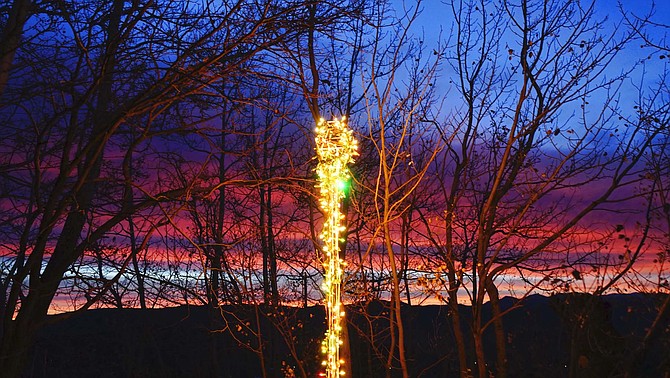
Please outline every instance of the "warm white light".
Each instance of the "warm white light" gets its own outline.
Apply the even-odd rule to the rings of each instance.
[[[342,199],[345,197],[350,177],[347,165],[354,162],[353,157],[357,155],[357,143],[343,116],[341,120],[326,121],[321,119],[315,131],[316,150],[319,163],[316,170],[318,177],[320,196],[319,202],[325,217],[321,238],[323,242],[323,264],[325,271],[323,287],[326,299],[326,308],[328,327],[325,338],[322,343],[322,352],[326,354],[326,359],[322,363],[326,368],[326,378],[337,378],[345,373],[339,369],[344,362],[339,355],[339,350],[342,343],[341,336],[342,327],[341,323],[344,313],[341,303],[341,285],[344,262],[339,255],[339,248],[340,234],[346,229],[341,223],[344,217],[340,209]]]

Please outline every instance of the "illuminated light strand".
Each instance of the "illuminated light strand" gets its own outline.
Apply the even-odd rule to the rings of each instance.
[[[340,210],[342,200],[346,194],[347,184],[351,178],[347,165],[354,162],[354,156],[358,155],[357,150],[357,142],[344,117],[340,120],[326,121],[322,118],[316,128],[316,150],[319,163],[316,169],[320,194],[319,204],[324,212],[324,220],[323,229],[320,237],[323,242],[323,265],[325,272],[322,290],[325,292],[327,321],[328,326],[321,350],[327,357],[321,362],[326,371],[324,375],[328,378],[334,378],[342,376],[345,372],[341,368],[344,363],[340,356],[342,320],[345,315],[344,308],[341,302],[341,284],[343,273],[343,268],[346,264],[340,256],[339,249],[340,235],[346,228],[341,224],[345,217]]]

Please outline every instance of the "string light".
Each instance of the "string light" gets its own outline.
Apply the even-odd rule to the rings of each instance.
[[[341,224],[345,217],[340,208],[349,186],[350,176],[347,165],[354,162],[354,158],[357,154],[357,141],[353,136],[353,132],[347,126],[345,117],[340,120],[326,121],[322,118],[316,128],[316,150],[319,163],[317,167],[318,185],[320,193],[320,206],[324,212],[324,219],[323,230],[320,236],[323,242],[323,266],[325,270],[323,286],[326,302],[326,310],[328,327],[325,338],[322,342],[322,351],[327,357],[322,363],[326,370],[325,377],[332,378],[343,376],[344,372],[341,368],[344,363],[340,356],[342,321],[345,315],[344,308],[341,302],[341,282],[345,263],[340,256],[339,249],[340,235],[346,228]]]

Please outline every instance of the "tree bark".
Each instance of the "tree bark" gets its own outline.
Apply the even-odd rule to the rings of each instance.
[[[503,323],[500,305],[499,294],[498,290],[489,277],[487,280],[487,291],[492,309],[492,319],[494,327],[496,344],[496,354],[497,358],[496,363],[496,378],[505,378],[507,374],[506,340]]]
[[[478,375],[479,378],[485,378],[488,376],[486,368],[486,359],[484,349],[483,340],[483,336],[481,328],[478,323],[473,323],[473,336],[475,349],[477,369]],[[477,320],[474,321],[477,322]]]
[[[392,315],[390,316],[393,320],[391,322],[391,332],[395,333],[397,329],[397,337],[398,358],[400,362],[402,374],[403,378],[408,378],[409,374],[407,365],[406,356],[404,334],[404,328],[402,320],[401,308],[402,304],[400,296],[400,278],[398,272],[395,256],[392,247],[390,226],[388,219],[384,224],[385,243],[389,257],[392,280],[392,298],[391,302],[392,306]],[[387,203],[385,208],[389,209],[391,204]],[[389,352],[393,355],[393,349]],[[394,330],[394,325],[396,329]]]
[[[12,5],[5,27],[2,31],[2,36],[0,39],[0,98],[3,93],[9,78],[9,75],[16,51],[19,47],[25,24],[29,17],[32,4],[32,0],[15,0]]]

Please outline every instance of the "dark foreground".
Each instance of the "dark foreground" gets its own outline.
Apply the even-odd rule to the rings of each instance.
[[[325,329],[324,312],[320,307],[274,309],[250,306],[225,307],[220,309],[184,307],[152,310],[124,309],[91,310],[73,317],[53,316],[54,322],[44,328],[30,357],[26,377],[262,377],[265,369],[265,377],[316,376],[320,368],[319,346]],[[552,297],[534,296],[525,299],[522,307],[513,310],[503,318],[507,336],[507,352],[509,377],[568,377],[570,370],[577,377],[599,377],[622,376],[625,370],[633,377],[670,377],[670,322],[669,313],[657,320],[660,306],[666,297],[637,294],[608,296],[601,298],[567,294]],[[458,377],[457,354],[447,308],[443,306],[407,306],[404,311],[408,365],[412,377]],[[348,313],[352,376],[357,377],[384,377],[386,373],[387,351],[390,340],[388,329],[388,312],[384,302],[373,302],[365,306],[348,306]],[[461,307],[464,331],[467,337],[470,307]],[[489,333],[486,348],[494,361],[494,340]],[[508,308],[517,300],[504,298],[504,306]],[[467,344],[468,356],[473,359],[472,345]],[[393,361],[394,372],[398,363]],[[651,327],[656,318],[656,327]]]

